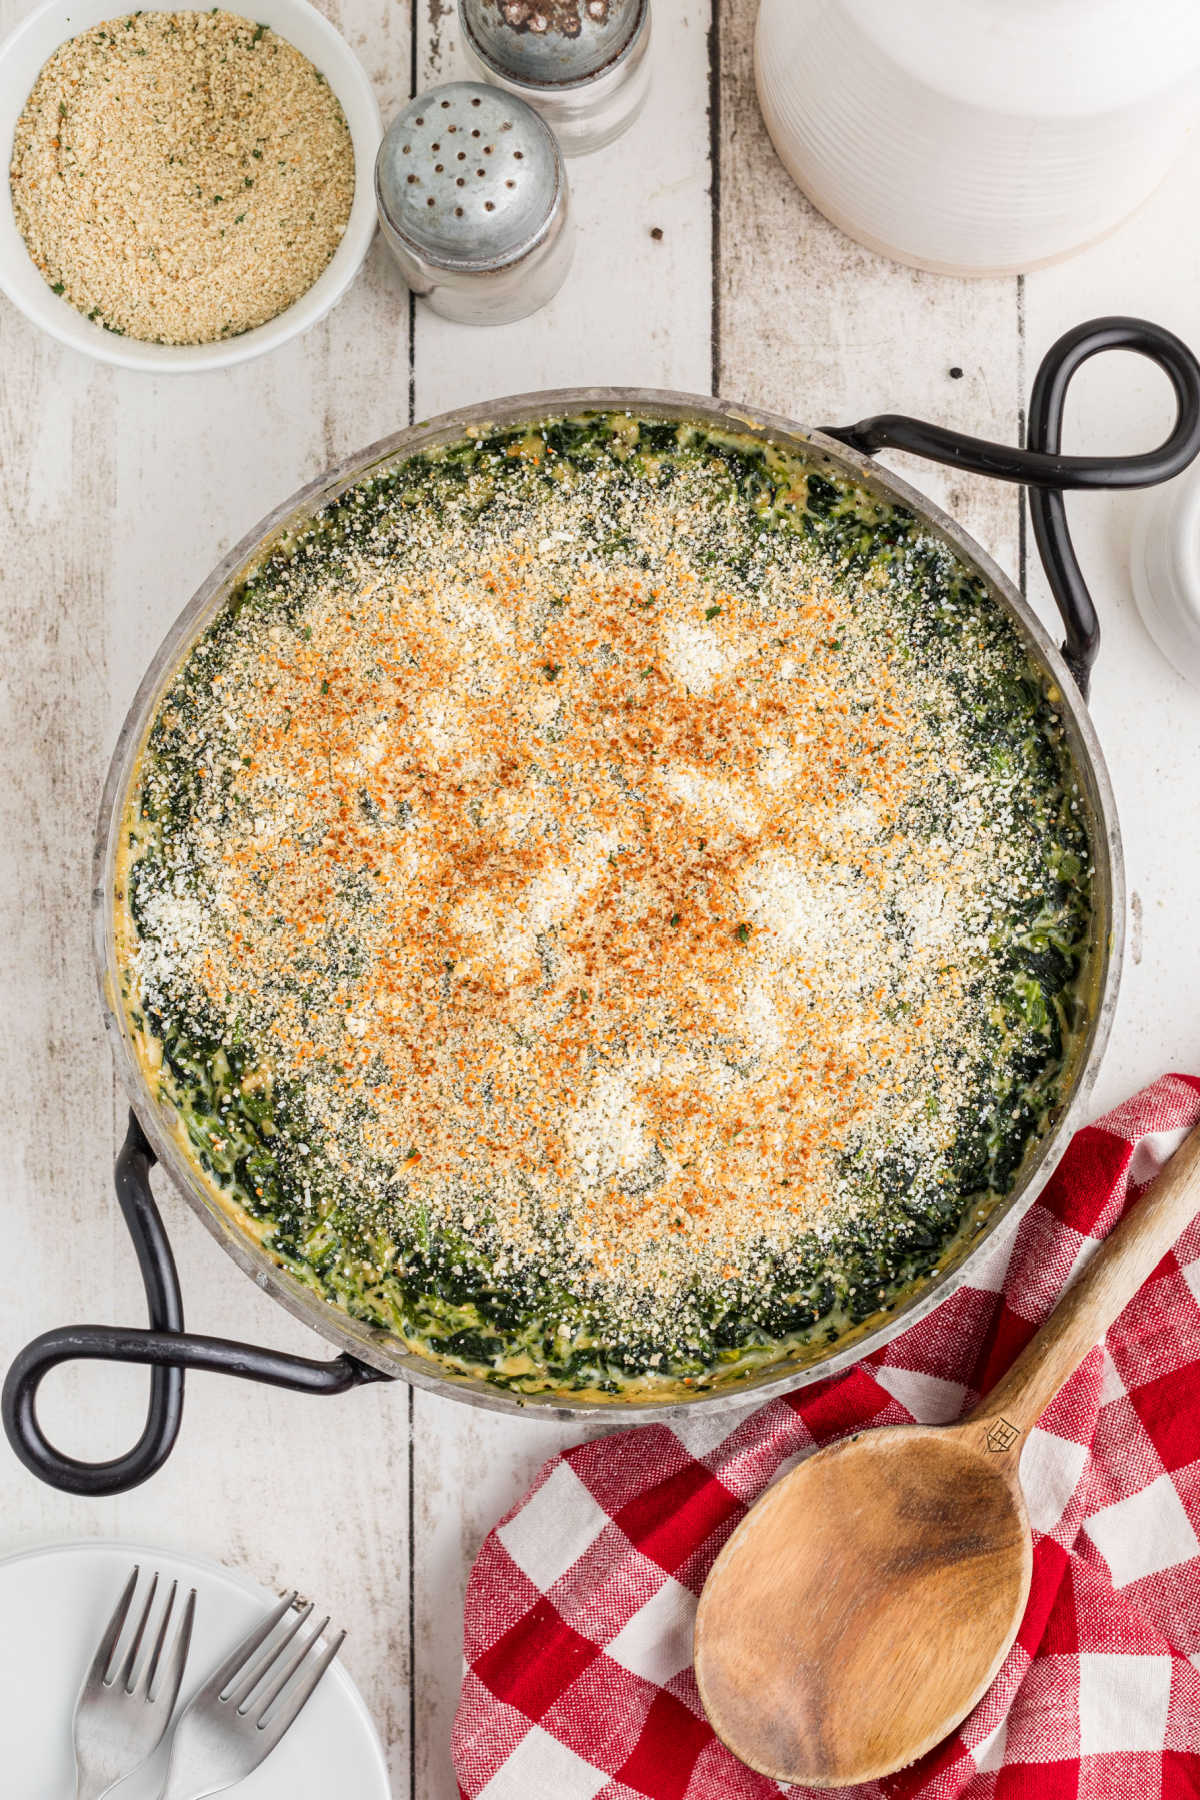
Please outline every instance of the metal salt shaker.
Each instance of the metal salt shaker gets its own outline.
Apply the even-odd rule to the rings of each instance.
[[[553,135],[536,111],[495,86],[458,81],[435,88],[411,101],[386,132],[376,159],[375,190],[382,231],[409,287],[441,315],[463,323],[495,324],[511,322],[537,310],[557,292],[568,272],[573,248],[565,167]]]
[[[650,0],[457,0],[465,53],[477,73],[534,105],[554,131],[566,155],[583,154],[611,142],[634,121],[646,98],[649,82]]]

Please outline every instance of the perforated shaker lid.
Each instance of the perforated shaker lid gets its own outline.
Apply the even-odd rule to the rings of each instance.
[[[533,246],[552,220],[565,181],[559,149],[547,125],[525,102],[493,86],[458,81],[435,88],[411,101],[387,130],[376,160],[375,185],[380,208],[390,226],[423,259],[443,267],[485,269],[515,261]]]
[[[525,86],[558,85],[590,80],[621,56],[636,36],[650,0],[459,0],[460,17],[467,36],[478,52],[504,76]]]

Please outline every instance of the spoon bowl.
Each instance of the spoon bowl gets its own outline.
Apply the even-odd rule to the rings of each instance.
[[[955,1429],[902,1426],[866,1432],[815,1453],[770,1490],[729,1540],[709,1575],[696,1620],[695,1669],[703,1703],[716,1732],[741,1760],[765,1776],[822,1787],[876,1779],[894,1769],[897,1742],[919,1758],[945,1735],[944,1719],[964,1717],[990,1685],[1015,1637],[1030,1588],[1032,1553],[1023,1497],[1008,1458],[983,1455]]]

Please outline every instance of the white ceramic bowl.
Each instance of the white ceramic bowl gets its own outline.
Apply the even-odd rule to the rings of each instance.
[[[1130,563],[1134,597],[1146,628],[1168,661],[1194,686],[1200,687],[1200,466],[1194,465],[1179,477],[1140,496],[1131,542]]]
[[[0,46],[0,289],[33,322],[64,343],[109,364],[155,372],[184,372],[225,367],[249,360],[293,338],[321,319],[344,294],[361,267],[376,226],[372,168],[383,131],[378,105],[366,73],[342,36],[307,0],[254,0],[244,15],[265,24],[306,56],[327,80],[342,107],[353,141],[356,171],[355,195],[345,233],[332,259],[312,287],[276,317],[238,337],[197,345],[175,346],[140,341],[105,331],[55,294],[34,265],[14,220],[9,175],[15,126],[40,69],[59,44],[93,26],[132,11],[108,0],[46,0]],[[163,6],[138,0],[142,10],[207,10],[187,3]],[[241,15],[244,9],[233,0],[227,9]]]

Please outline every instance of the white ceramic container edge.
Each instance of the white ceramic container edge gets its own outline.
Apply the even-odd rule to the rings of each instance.
[[[97,24],[125,15],[111,0],[47,0],[0,44],[0,148],[4,160],[0,184],[0,288],[28,319],[68,346],[109,364],[158,373],[190,372],[232,366],[274,349],[319,322],[342,297],[360,270],[376,226],[372,169],[383,130],[379,108],[365,70],[340,34],[307,0],[254,0],[253,17],[293,44],[324,75],[344,111],[353,143],[356,168],[355,194],[345,233],[329,264],[308,291],[275,318],[237,337],[197,345],[175,346],[143,342],[103,330],[54,293],[34,265],[15,222],[8,176],[15,126],[41,66],[62,42]],[[205,10],[150,4],[141,10]],[[227,10],[242,14],[234,3]]]
[[[1170,169],[1200,111],[1200,14],[1179,14],[1177,0],[1156,0],[1158,11],[1177,19],[1178,55],[1163,47],[1157,65],[1087,13],[1094,2],[1107,12],[1107,0],[1048,0],[1045,8],[1000,6],[999,0],[965,0],[961,11],[938,7],[941,53],[926,43],[923,67],[905,39],[903,57],[895,41],[897,21],[880,0],[761,0],[755,43],[756,84],[765,122],[783,163],[817,208],[854,239],[898,260],[939,272],[975,276],[1009,274],[1051,263],[1103,237],[1139,206]],[[1046,76],[1047,38],[1062,58],[1074,40],[1078,55],[1063,64],[1058,111]],[[919,35],[936,10],[925,0],[915,0],[905,28]],[[1138,42],[1153,34],[1153,18],[1140,14],[1134,31]],[[988,18],[1003,20],[1005,30],[987,28]]]
[[[1200,469],[1194,467],[1173,481],[1140,497],[1130,548],[1131,583],[1138,610],[1151,637],[1172,666],[1191,683],[1200,688]]]

